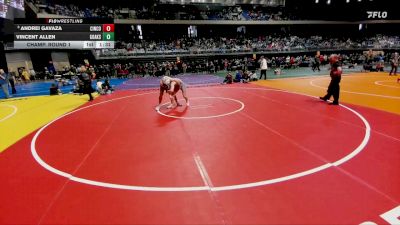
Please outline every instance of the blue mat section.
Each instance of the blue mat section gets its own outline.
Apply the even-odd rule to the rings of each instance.
[[[22,84],[16,85],[17,94],[12,95],[14,97],[21,97],[34,96],[49,95],[49,89],[53,83],[56,83],[53,81],[36,81],[38,82],[33,82],[26,84]],[[110,79],[110,84],[118,89],[119,84],[120,85],[128,79],[118,79],[112,78],[114,79]],[[59,87],[63,94],[70,93],[73,88],[73,85],[66,85],[68,86],[65,86]],[[0,99],[6,98],[5,97],[5,96],[1,88],[0,91]],[[96,80],[92,82],[93,89],[95,87],[97,81]],[[11,88],[9,88],[9,92],[11,96],[11,94]],[[103,81],[105,80],[100,80]]]

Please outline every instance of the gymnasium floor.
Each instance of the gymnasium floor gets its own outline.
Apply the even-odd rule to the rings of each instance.
[[[92,102],[87,102],[88,97],[73,95],[28,97],[0,102],[0,164],[2,168],[0,172],[0,224],[375,224],[400,224],[400,84],[395,76],[389,76],[385,73],[357,73],[344,75],[341,84],[341,106],[331,106],[317,98],[325,94],[330,78],[326,76],[267,80],[246,84],[220,85],[217,77],[206,76],[201,86],[195,78],[188,78],[191,106],[168,110],[163,106],[159,112],[153,110],[158,100],[157,80],[128,80],[120,85],[120,90],[110,95],[99,96]]]

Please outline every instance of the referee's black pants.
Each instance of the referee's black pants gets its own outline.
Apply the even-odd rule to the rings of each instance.
[[[259,79],[261,80],[264,74],[264,76],[266,81],[267,77],[267,70],[261,70],[260,77]]]

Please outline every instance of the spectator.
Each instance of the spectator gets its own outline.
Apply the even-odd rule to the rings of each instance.
[[[25,83],[29,83],[30,81],[30,75],[27,69],[24,68],[22,74],[23,79]]]
[[[232,84],[233,82],[233,75],[232,77],[231,73],[228,72],[223,82],[223,84]]]
[[[30,78],[34,80],[36,80],[36,73],[34,69],[33,68],[28,71],[30,75]]]
[[[54,76],[56,74],[56,70],[52,61],[49,61],[49,63],[47,67],[47,69],[49,73],[50,76]]]
[[[241,82],[242,80],[242,71],[240,70],[238,70],[235,76],[234,82]]]
[[[384,64],[383,60],[380,60],[376,65],[376,71],[379,72],[383,72],[384,70]]]
[[[50,89],[50,95],[61,95],[62,93],[58,87],[59,86],[55,83],[52,83]]]
[[[399,58],[399,54],[396,52],[395,52],[391,60],[391,67],[392,67],[389,75],[391,76],[393,72],[394,75],[397,75],[397,71],[398,65],[400,59]]]
[[[274,70],[274,74],[277,75],[281,75],[283,73],[281,69],[282,68],[277,68]]]
[[[104,84],[98,79],[97,80],[96,87],[97,91],[100,95],[104,95],[106,93],[105,90],[104,90],[102,85]]]
[[[114,90],[114,89],[110,84],[109,80],[107,79],[106,78],[103,84],[102,83],[102,88],[105,92],[105,93],[109,94],[113,92]]]
[[[3,69],[0,69],[0,85],[5,95],[5,98],[8,99],[10,97],[8,87],[8,80],[9,80],[8,76],[4,71]]]
[[[15,72],[11,71],[9,73],[9,82],[11,87],[12,93],[13,95],[17,93],[15,86],[16,83]]]
[[[311,60],[313,60],[312,63],[313,61],[312,69],[314,73],[316,69],[317,70],[320,72],[320,66],[321,62],[320,53],[319,50],[313,59]]]
[[[88,75],[87,70],[85,66],[81,66],[80,70],[81,74],[81,78],[83,83],[83,94],[88,94],[89,98],[89,101],[93,101],[93,99],[94,99],[92,95],[93,89],[91,85],[91,77]]]
[[[241,81],[242,83],[246,83],[250,82],[250,80],[249,71],[246,70],[243,74]]]
[[[249,71],[249,77],[251,81],[257,81],[258,79],[257,74],[255,73],[251,73],[253,72]]]

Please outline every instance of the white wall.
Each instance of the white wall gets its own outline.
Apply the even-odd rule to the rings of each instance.
[[[13,52],[9,53],[6,53],[7,67],[8,65],[9,71],[17,71],[19,67],[24,67],[27,69],[33,69],[33,67],[31,59],[30,54],[26,52]]]
[[[71,67],[70,66],[70,65],[68,53],[62,52],[52,52],[51,55],[53,64],[57,72],[58,71],[62,71],[65,66]]]

